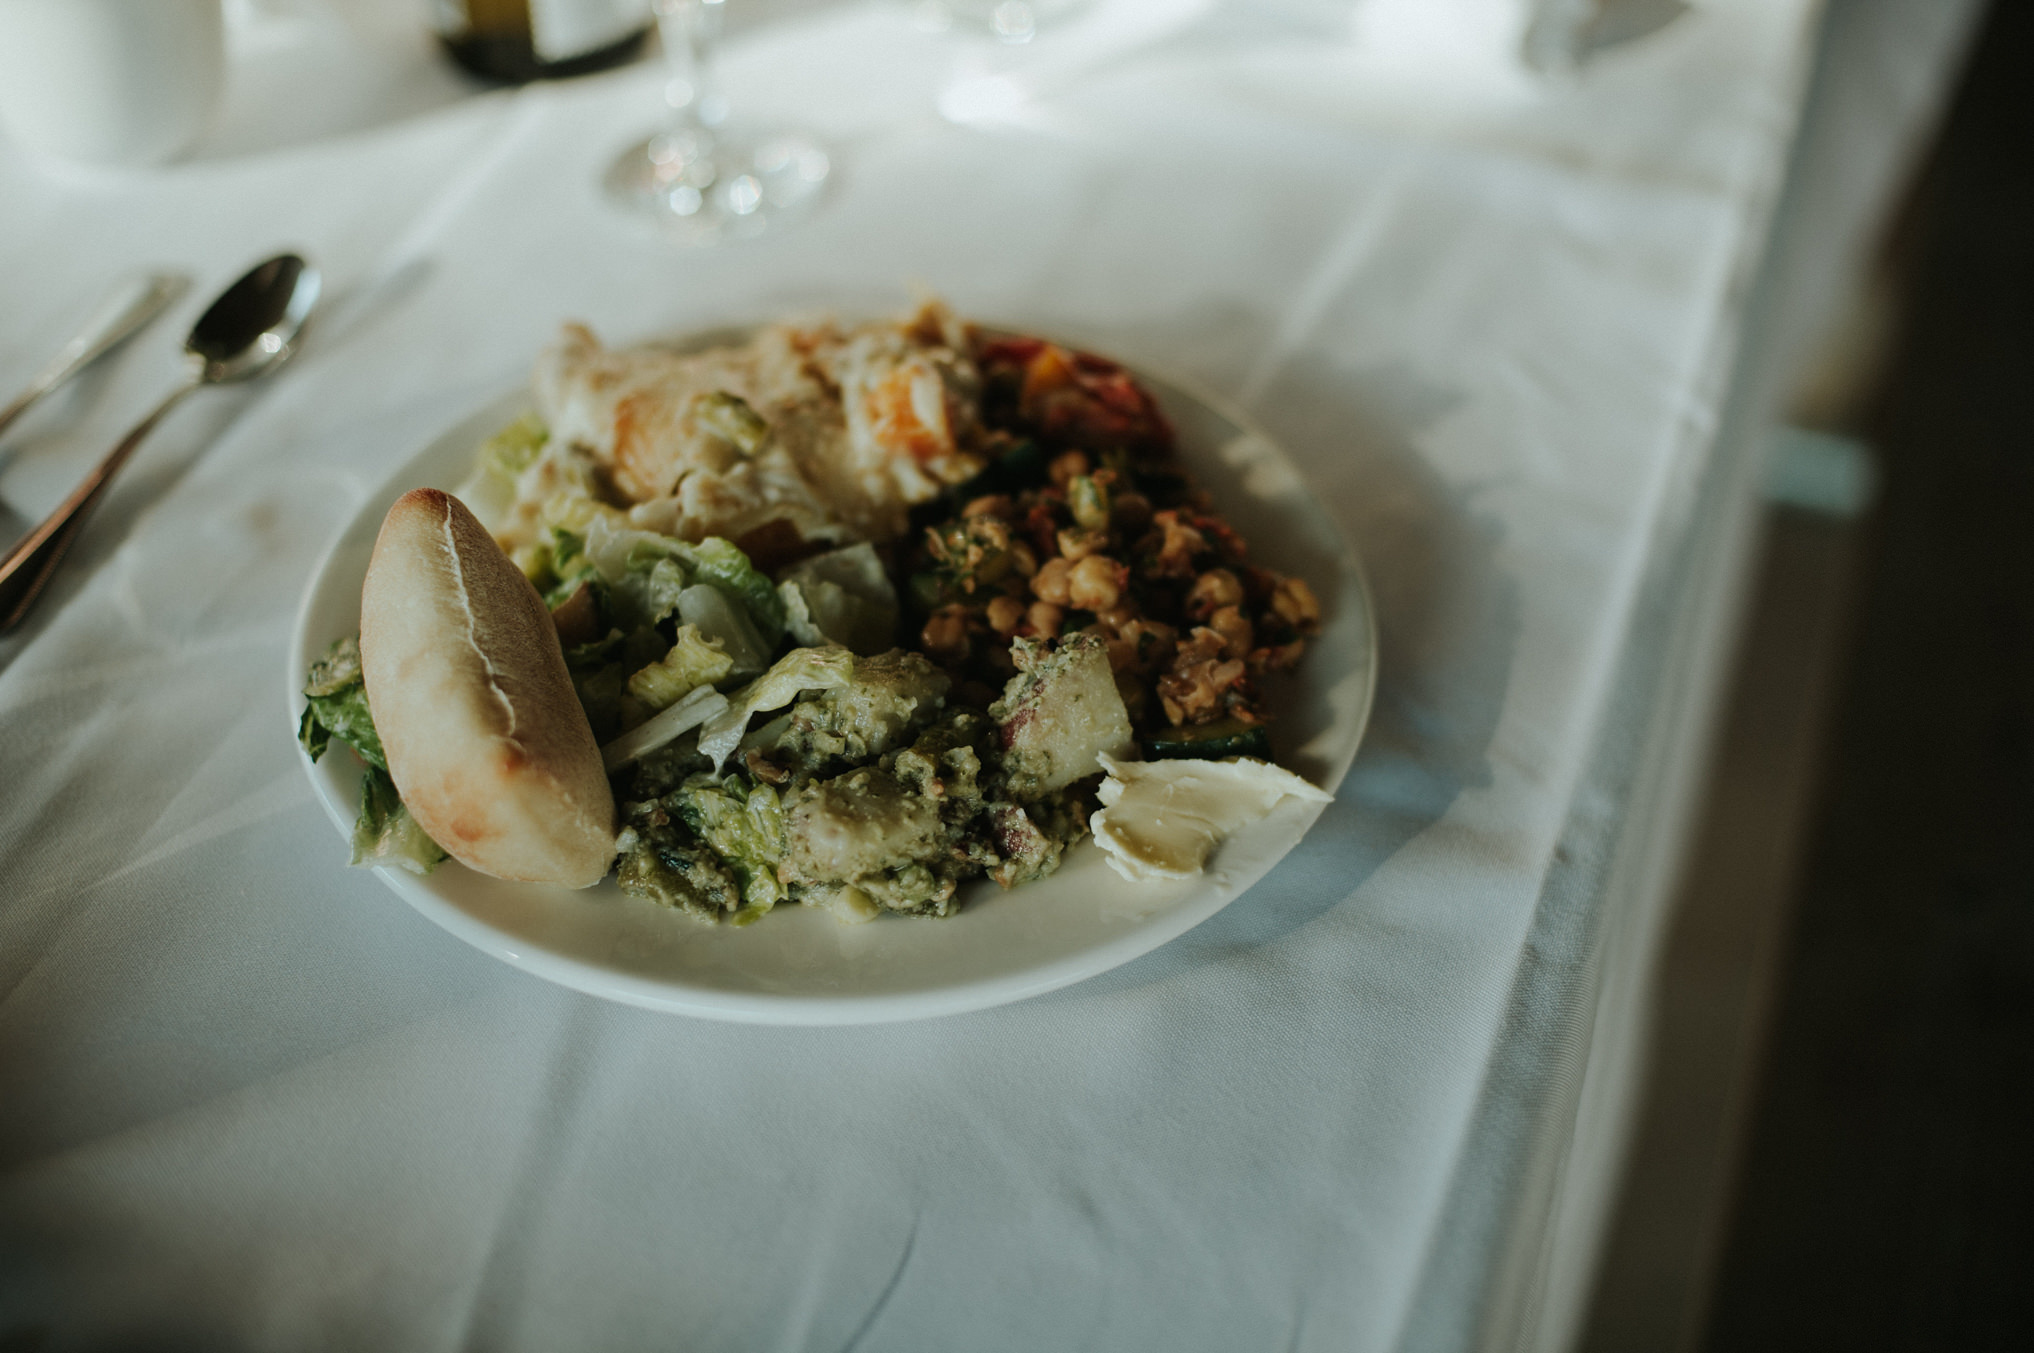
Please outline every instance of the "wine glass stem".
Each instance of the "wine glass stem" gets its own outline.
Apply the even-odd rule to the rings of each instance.
[[[725,110],[715,79],[713,60],[726,0],[652,0],[668,70],[666,97],[674,112],[673,128],[706,131],[720,121]]]

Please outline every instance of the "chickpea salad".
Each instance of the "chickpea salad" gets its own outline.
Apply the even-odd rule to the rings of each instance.
[[[577,325],[538,363],[536,408],[489,438],[459,493],[542,596],[613,786],[619,821],[615,877],[623,891],[710,921],[748,924],[783,902],[824,907],[845,920],[955,913],[967,881],[987,876],[1006,889],[1049,875],[1091,830],[1126,877],[1183,877],[1234,822],[1313,787],[1271,765],[1265,679],[1299,664],[1322,616],[1309,584],[1252,562],[1245,542],[1181,466],[1173,431],[1153,396],[1120,364],[1046,340],[975,330],[933,304],[896,322],[767,326],[740,342],[700,351],[606,349]],[[446,857],[409,817],[383,763],[354,641],[345,640],[309,673],[300,739],[313,761],[339,740],[367,763],[353,862],[428,871]],[[1129,815],[1146,794],[1184,820],[1194,794],[1228,794],[1178,851]]]

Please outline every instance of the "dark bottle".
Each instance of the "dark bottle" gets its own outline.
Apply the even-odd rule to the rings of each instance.
[[[431,22],[442,45],[458,64],[486,80],[513,84],[585,74],[621,65],[639,54],[650,26],[647,0],[431,0]]]

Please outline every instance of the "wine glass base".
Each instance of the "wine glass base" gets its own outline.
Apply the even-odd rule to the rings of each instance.
[[[618,158],[607,173],[604,186],[611,199],[654,223],[676,241],[700,244],[758,236],[809,211],[820,199],[833,169],[828,155],[814,140],[796,133],[756,132],[684,127],[653,135]]]

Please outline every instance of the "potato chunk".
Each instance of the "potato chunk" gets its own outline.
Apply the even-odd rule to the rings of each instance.
[[[1038,641],[1018,640],[1011,651],[1020,669],[990,713],[998,725],[1011,792],[1019,799],[1036,799],[1101,771],[1100,756],[1135,757],[1134,735],[1126,707],[1115,683],[1104,639],[1085,630],[1066,639],[1054,649]]]

